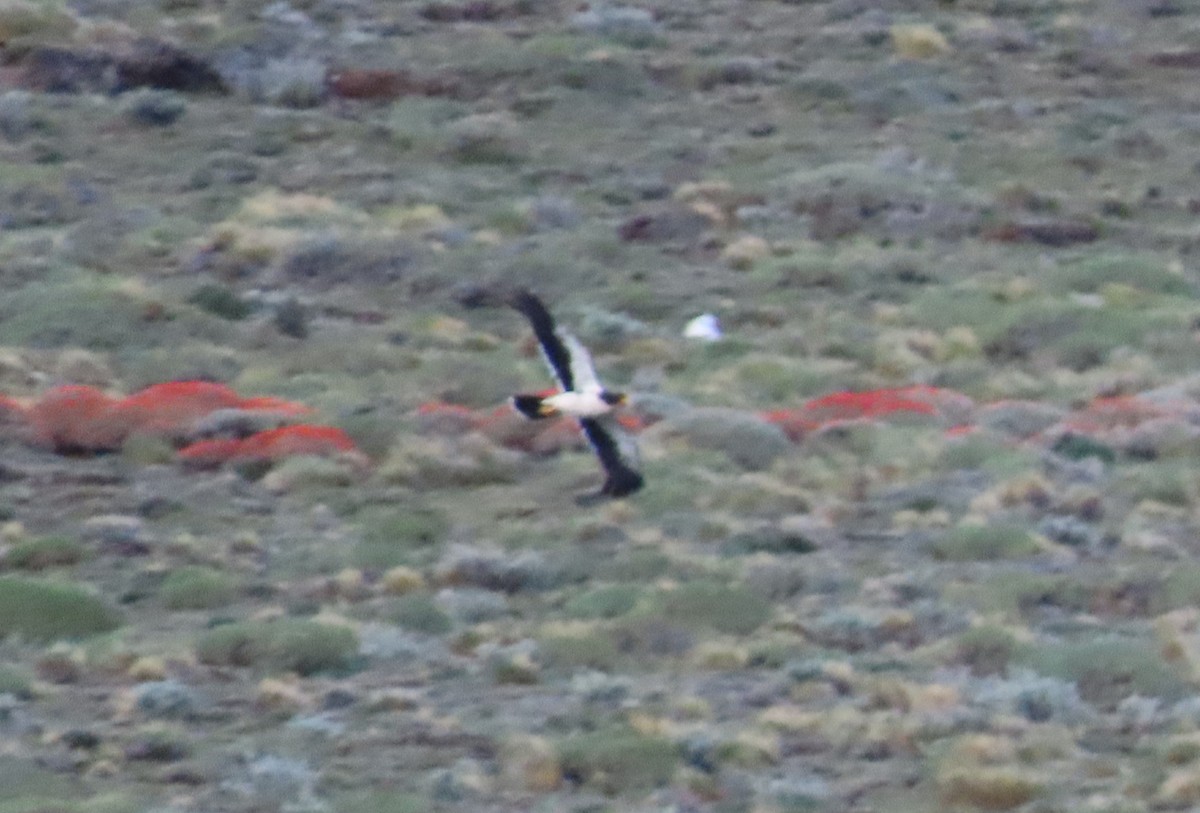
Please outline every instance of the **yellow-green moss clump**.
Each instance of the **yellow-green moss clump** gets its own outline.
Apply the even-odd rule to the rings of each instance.
[[[160,595],[165,606],[170,609],[195,610],[210,609],[226,605],[234,599],[237,591],[234,579],[227,575],[211,568],[199,566],[180,568],[168,576],[164,581],[160,590]]]
[[[246,621],[220,626],[203,635],[195,646],[197,657],[201,662],[216,665],[253,667],[270,671],[290,671],[305,675],[347,668],[358,647],[357,635],[350,628],[303,619],[280,619],[275,621]]]
[[[78,540],[64,536],[53,535],[26,540],[13,545],[8,556],[8,562],[13,568],[27,570],[39,570],[76,564],[85,557],[86,551]]]
[[[1040,549],[1034,537],[1026,530],[1015,526],[961,526],[950,531],[933,545],[933,553],[936,559],[951,561],[986,561],[1015,558],[1034,554]]]
[[[85,637],[112,631],[120,625],[122,620],[119,611],[89,591],[75,584],[15,576],[0,577],[0,637],[18,635],[27,639],[43,641]]]
[[[665,784],[675,772],[678,762],[677,747],[665,738],[644,735],[631,730],[621,728],[593,732],[566,738],[558,743],[558,754],[565,775],[580,777],[584,782],[608,794],[644,790]]]

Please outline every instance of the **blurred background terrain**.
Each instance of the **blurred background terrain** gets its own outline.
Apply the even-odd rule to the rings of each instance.
[[[0,811],[653,811],[1184,810],[1200,806],[1200,522],[1197,249],[1200,239],[1200,4],[1184,0],[1036,0],[578,3],[547,0],[212,2],[205,0],[0,0],[0,394],[0,764]],[[488,297],[495,284],[529,284],[591,349],[607,383],[632,390],[648,486],[633,498],[584,509],[573,498],[599,485],[597,465],[569,424],[538,431],[514,419],[503,399],[549,382],[521,317]],[[273,420],[317,425],[241,452],[189,442],[263,429]],[[200,413],[153,386],[179,380],[225,385]],[[685,325],[705,312],[719,317],[720,339],[685,338]],[[113,428],[111,406],[140,410],[139,422]]]

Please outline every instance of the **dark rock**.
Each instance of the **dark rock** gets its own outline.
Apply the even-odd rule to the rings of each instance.
[[[710,735],[701,733],[689,736],[682,744],[682,756],[685,764],[704,773],[711,774],[716,773],[719,767],[719,750],[720,742]]]
[[[33,49],[26,57],[23,64],[24,71],[23,84],[30,89],[41,92],[54,93],[109,92],[116,88],[116,70],[115,59],[110,55],[95,51],[82,51],[56,46],[40,46]]]
[[[184,764],[173,765],[163,771],[160,777],[162,782],[169,784],[182,785],[196,787],[211,782],[214,778],[209,770],[195,764],[184,763]]]
[[[1090,457],[1094,457],[1106,463],[1113,463],[1116,458],[1116,453],[1112,447],[1086,436],[1067,432],[1058,438],[1051,447],[1052,451],[1071,460],[1083,460]]]
[[[358,701],[358,697],[356,693],[348,689],[342,688],[334,688],[327,692],[322,698],[321,706],[325,710],[337,710],[347,708],[353,705]]]
[[[1075,221],[1035,221],[1033,222],[1014,222],[1005,224],[986,230],[982,236],[986,239],[998,242],[1025,243],[1031,242],[1052,247],[1062,247],[1079,243],[1090,243],[1100,238],[1099,230],[1092,224]]]
[[[126,746],[124,753],[126,759],[133,761],[162,762],[172,762],[185,758],[188,754],[189,750],[185,744],[166,738],[153,736],[138,739]]]
[[[100,745],[101,739],[99,735],[92,731],[85,729],[70,729],[62,733],[59,739],[62,744],[69,748],[75,749],[90,750],[94,749]]]
[[[804,554],[818,550],[818,543],[802,533],[769,526],[734,534],[721,547],[722,555],[739,556],[753,553]]]
[[[277,330],[284,335],[298,339],[306,339],[309,333],[309,319],[307,309],[296,298],[292,297],[281,303],[276,309],[273,322]]]
[[[466,0],[466,2],[431,2],[424,5],[419,13],[426,20],[439,23],[466,22],[493,22],[520,14],[522,7],[519,2],[510,4],[495,2],[488,0]]]
[[[33,48],[23,62],[25,85],[34,90],[57,93],[103,92],[114,93],[143,87],[184,92],[224,92],[225,87],[219,75],[208,62],[169,43],[150,39],[136,41],[128,53],[114,54],[96,49],[76,49],[58,46],[41,46]]]
[[[1151,53],[1145,57],[1146,62],[1151,65],[1157,67],[1191,69],[1200,69],[1200,50],[1190,49],[1163,51]]]
[[[144,87],[193,93],[220,93],[226,90],[224,83],[212,65],[200,58],[169,43],[150,39],[142,39],[135,43],[132,52],[118,58],[115,65],[116,85],[114,89],[119,91],[140,87]]]
[[[202,701],[195,690],[176,681],[164,680],[140,684],[134,691],[137,708],[149,717],[168,719],[185,719],[193,717]]]

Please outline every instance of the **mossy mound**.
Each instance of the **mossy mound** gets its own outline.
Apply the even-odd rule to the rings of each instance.
[[[165,606],[170,609],[189,610],[211,609],[225,606],[236,597],[236,582],[229,575],[208,567],[193,566],[180,569],[168,575],[160,589],[160,596]]]
[[[679,761],[676,746],[668,740],[658,737],[646,736],[630,730],[618,729],[577,735],[563,740],[557,745],[564,776],[595,786],[601,791],[613,795],[644,790],[665,784],[673,774]]]
[[[15,576],[0,577],[0,636],[17,635],[27,639],[43,641],[87,637],[112,631],[121,625],[122,617],[119,611],[88,590],[75,584]]]
[[[275,621],[249,621],[233,623],[217,627],[202,636],[196,643],[196,655],[201,662],[216,665],[252,667],[268,671],[292,671],[304,675],[346,669],[358,648],[357,635],[348,627],[321,623],[304,619],[280,619]]]

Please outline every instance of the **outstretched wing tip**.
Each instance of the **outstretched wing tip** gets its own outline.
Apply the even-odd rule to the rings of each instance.
[[[605,473],[605,481],[601,489],[601,494],[615,498],[627,496],[641,489],[645,482],[643,475],[636,468],[636,461],[623,451],[618,436],[621,430],[609,422],[596,419],[581,419],[580,423],[586,437],[597,456]]]
[[[514,308],[524,315],[531,325],[540,347],[543,356],[552,373],[564,391],[569,391],[575,388],[572,354],[571,350],[559,334],[554,321],[548,310],[537,295],[526,288],[516,288],[510,293],[509,302]]]

